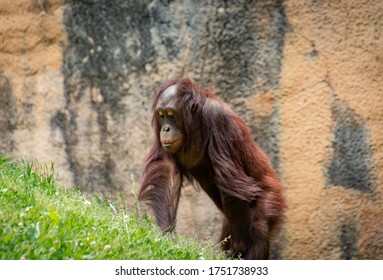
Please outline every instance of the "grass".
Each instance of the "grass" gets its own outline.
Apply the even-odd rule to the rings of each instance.
[[[157,229],[148,218],[141,218],[135,213],[121,207],[122,202],[115,202],[101,201],[97,196],[84,194],[77,190],[58,187],[53,163],[51,166],[35,163],[24,162],[20,163],[14,162],[0,155],[0,259],[124,259],[219,259],[224,258],[214,248],[211,244],[202,244],[194,239],[175,236],[166,236]]]

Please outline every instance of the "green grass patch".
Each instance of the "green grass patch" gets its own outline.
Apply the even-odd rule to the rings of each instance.
[[[75,189],[67,189],[58,186],[54,166],[26,162],[16,163],[0,155],[0,259],[127,259],[219,259],[223,258],[221,254],[216,252],[212,244],[201,244],[195,239],[173,236],[166,236],[147,218],[141,218],[135,213],[121,207],[121,201],[112,202],[102,201],[95,195],[86,195]]]

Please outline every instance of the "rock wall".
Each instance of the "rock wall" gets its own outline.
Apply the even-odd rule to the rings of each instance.
[[[144,157],[153,139],[150,126],[150,98],[154,86],[165,79],[181,76],[192,78],[202,86],[212,88],[241,115],[253,132],[254,138],[268,154],[284,185],[289,204],[288,221],[273,249],[273,258],[296,259],[383,259],[383,188],[383,136],[381,132],[383,119],[383,3],[379,1],[310,1],[306,0],[214,1],[65,0],[2,0],[0,8],[0,151],[16,157],[37,159],[42,162],[54,161],[62,179],[68,186],[78,186],[84,190],[105,193],[121,191],[126,194],[130,206],[134,204],[132,193]],[[220,215],[203,192],[186,185],[178,217],[178,233],[195,234],[202,238],[215,238],[220,228]]]
[[[281,155],[283,183],[286,187],[289,202],[288,221],[284,238],[285,242],[283,256],[290,258],[371,259],[383,259],[383,253],[382,200],[383,135],[381,131],[383,116],[383,35],[383,3],[379,1],[368,2],[343,0],[335,2],[329,1],[286,1],[285,6],[290,28],[285,40],[283,67],[280,83],[281,97],[280,101],[281,121]]]

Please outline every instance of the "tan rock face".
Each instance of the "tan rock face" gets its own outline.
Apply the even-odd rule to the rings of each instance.
[[[61,72],[63,51],[66,44],[66,37],[62,23],[62,13],[63,9],[59,1],[35,1],[20,0],[16,1],[3,1],[0,5],[0,105],[0,120],[1,132],[0,150],[24,158],[34,158],[44,162],[55,161],[56,165],[61,167],[61,176],[72,182],[72,176],[66,161],[64,147],[56,142],[59,137],[51,129],[50,120],[52,112],[61,108],[65,105],[64,90],[64,78]]]
[[[378,34],[382,28],[381,13],[383,9],[383,4],[370,5],[362,4],[357,1],[340,1],[335,4],[328,1],[309,4],[305,1],[286,1],[286,11],[289,19],[291,31],[286,37],[284,52],[284,61],[281,79],[281,103],[282,139],[280,148],[282,156],[282,175],[290,205],[288,212],[289,221],[285,230],[287,249],[283,254],[289,258],[347,258],[382,258],[381,223],[375,218],[362,218],[367,213],[382,213],[381,203],[382,197],[381,193],[382,141],[379,125],[383,116],[382,109],[383,102],[381,60],[379,59],[383,38]],[[370,238],[375,241],[366,242]]]
[[[305,1],[301,0],[261,1],[245,4],[240,1],[231,1],[227,4],[180,1],[166,4],[162,1],[114,1],[113,6],[106,0],[93,3],[77,0],[60,1],[52,0],[3,0],[0,8],[0,151],[21,158],[38,159],[41,163],[54,161],[61,178],[70,186],[76,185],[87,191],[106,192],[123,191],[131,207],[135,202],[131,192],[137,185],[141,164],[152,142],[150,98],[154,86],[165,79],[182,76],[190,77],[200,85],[212,88],[240,114],[249,126],[255,139],[270,157],[272,163],[280,175],[288,200],[287,222],[273,250],[274,258],[299,259],[383,259],[382,193],[383,147],[382,131],[383,110],[383,4],[378,1]],[[178,214],[177,231],[181,234],[195,234],[202,238],[216,238],[220,229],[220,215],[204,193],[186,185]]]

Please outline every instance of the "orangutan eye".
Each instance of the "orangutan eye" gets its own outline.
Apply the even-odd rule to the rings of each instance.
[[[164,119],[164,112],[162,111],[158,111],[157,113],[158,117],[162,119],[163,117]]]

